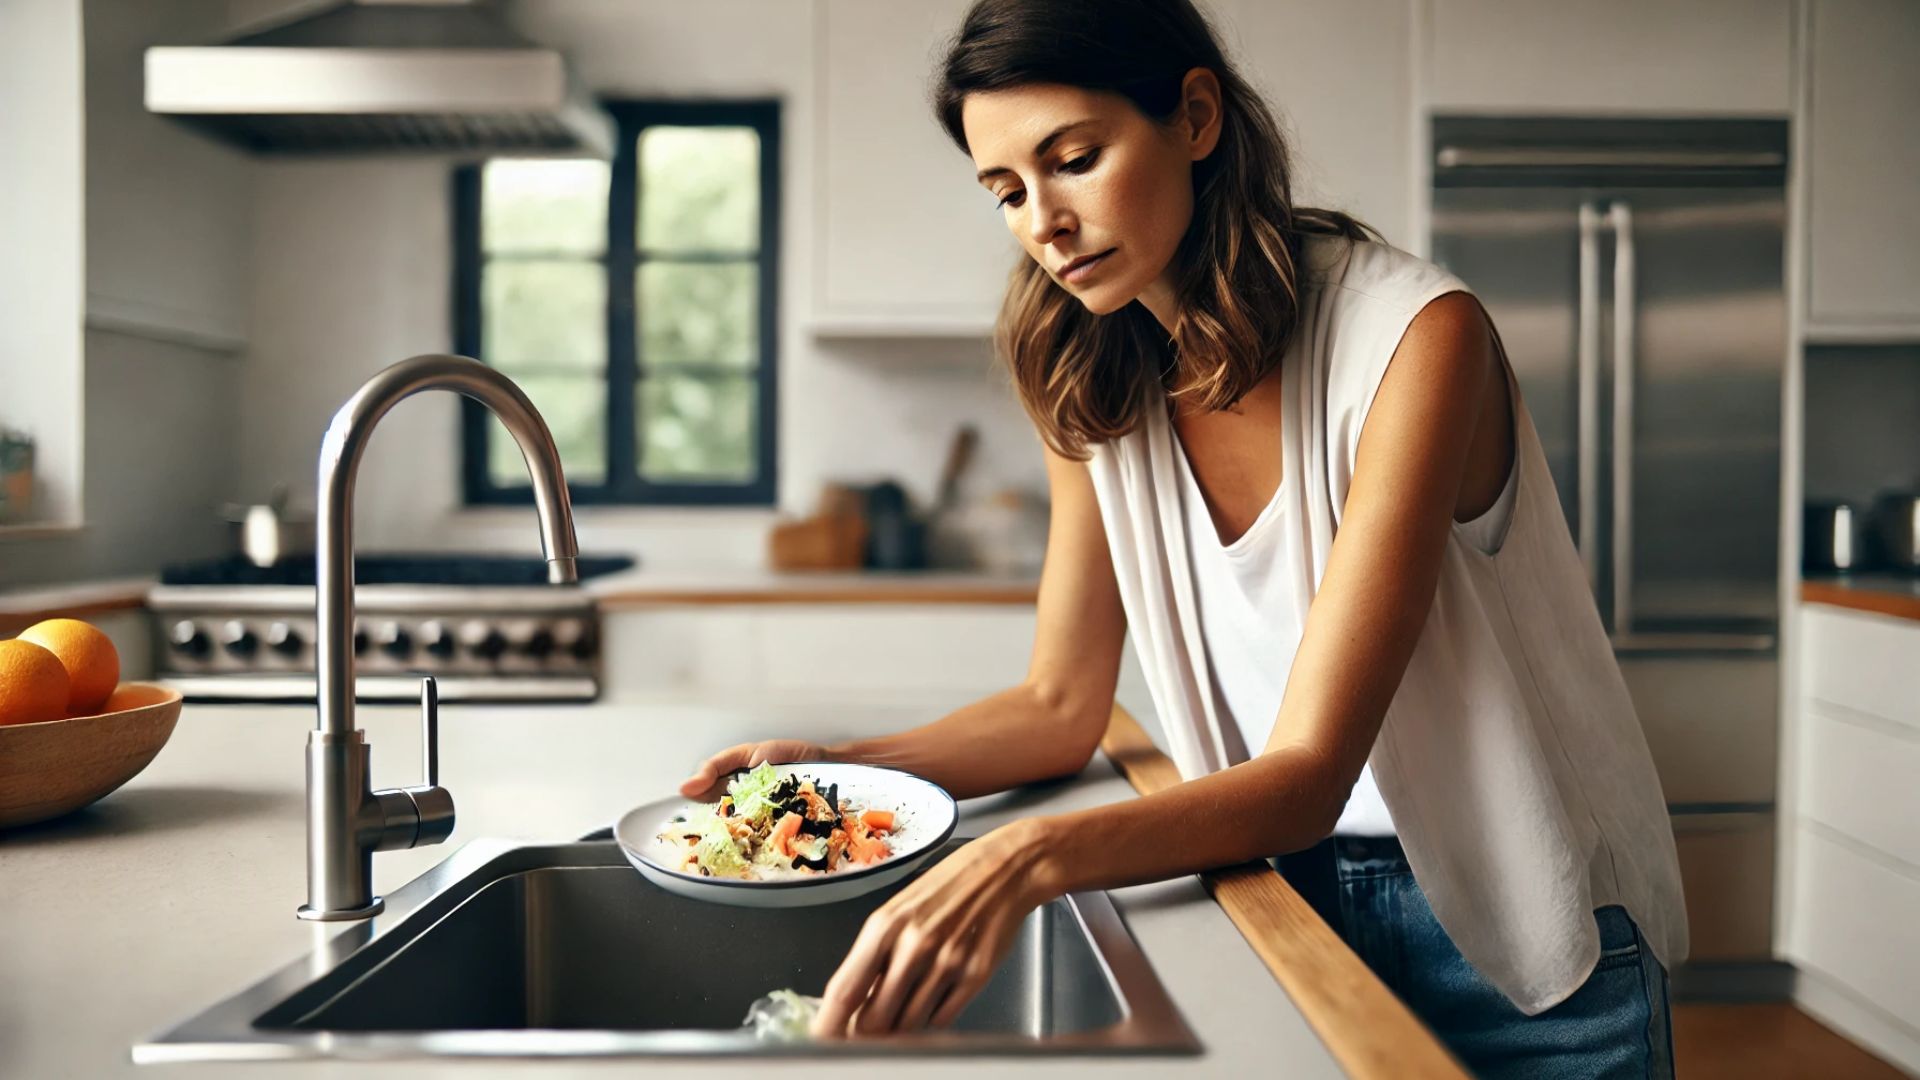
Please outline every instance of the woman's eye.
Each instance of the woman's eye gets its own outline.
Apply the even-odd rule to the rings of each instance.
[[[1019,206],[1019,201],[1023,195],[1023,191],[1015,190],[999,200],[996,208],[1003,208],[1010,205]]]
[[[1084,172],[1091,167],[1098,156],[1098,151],[1093,151],[1064,163],[1061,167],[1063,171],[1074,173]]]

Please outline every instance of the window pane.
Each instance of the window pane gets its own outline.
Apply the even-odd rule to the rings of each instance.
[[[637,422],[640,428],[639,471],[645,479],[656,482],[746,482],[755,477],[756,385],[751,377],[701,378],[671,374],[644,377],[637,388]]]
[[[643,130],[638,141],[639,247],[648,252],[751,252],[757,249],[759,226],[759,135],[753,128],[653,126]]]
[[[485,163],[482,178],[482,241],[487,252],[562,252],[597,256],[605,249],[610,169],[606,162],[588,160],[502,160]]]
[[[557,375],[510,375],[533,403],[549,427],[559,450],[563,469],[570,483],[597,485],[605,482],[607,393],[605,379],[595,376]],[[488,439],[489,472],[495,486],[524,487],[530,483],[529,474],[513,438],[501,424],[490,416]]]
[[[721,365],[748,370],[757,363],[757,263],[694,264],[650,261],[640,265],[637,284],[641,346],[639,362],[643,368],[681,364]]]
[[[490,261],[483,267],[483,360],[506,371],[562,368],[598,373],[606,368],[606,275],[600,262]]]

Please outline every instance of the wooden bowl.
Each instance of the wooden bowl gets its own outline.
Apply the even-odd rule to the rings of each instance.
[[[70,813],[109,794],[144,769],[166,743],[174,728],[183,702],[180,691],[148,683],[123,683],[115,690],[102,714],[36,723],[0,725],[0,829],[37,822]]]

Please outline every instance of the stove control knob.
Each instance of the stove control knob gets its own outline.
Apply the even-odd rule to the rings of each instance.
[[[222,645],[229,654],[243,659],[252,657],[258,651],[259,639],[241,620],[230,620],[222,626],[220,638]]]
[[[468,648],[475,656],[488,661],[495,661],[505,653],[508,647],[507,639],[499,630],[478,622],[472,622],[463,627],[462,637]]]
[[[205,659],[211,651],[211,643],[205,633],[192,620],[182,620],[173,624],[169,632],[169,639],[175,651],[186,656],[198,659]]]
[[[424,650],[439,659],[449,659],[455,654],[457,644],[453,633],[440,621],[428,621],[420,626],[419,630]]]
[[[588,660],[594,655],[595,647],[592,631],[583,619],[565,619],[555,625],[553,635],[557,646],[576,660]]]
[[[543,660],[553,653],[556,644],[554,634],[542,626],[533,630],[521,644],[521,649],[526,655],[535,659]]]
[[[377,643],[382,652],[396,659],[404,659],[412,653],[414,646],[412,637],[405,628],[395,622],[389,622],[381,626],[377,635]]]
[[[293,657],[299,655],[305,646],[299,635],[290,624],[283,622],[274,622],[269,626],[266,636],[266,645],[281,656]]]

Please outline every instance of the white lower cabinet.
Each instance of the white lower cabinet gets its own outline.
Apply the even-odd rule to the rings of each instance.
[[[1021,605],[791,604],[663,605],[611,611],[604,614],[603,684],[608,699],[680,693],[749,700],[757,698],[835,702],[926,700],[929,719],[1022,682],[1028,669],[1036,623],[1035,608]],[[1129,641],[1123,652],[1115,699],[1165,748],[1142,671]]]
[[[853,605],[795,605],[784,608],[769,608],[757,613],[763,684],[772,691],[911,691],[988,693],[1014,685],[1026,676],[1035,626],[1034,608],[956,605],[899,606]]]
[[[1816,826],[1802,826],[1797,847],[1794,902],[1796,914],[1790,946],[1795,964],[1810,968],[1851,992],[1864,1010],[1881,1013],[1907,1029],[1920,1047],[1920,877],[1835,833]],[[1920,1069],[1920,1060],[1896,1062],[1909,1070]]]
[[[1807,1011],[1905,1069],[1920,1074],[1920,623],[1823,605],[1805,605],[1800,609],[1801,694],[1792,745],[1786,748],[1794,815],[1782,950],[1803,973],[1796,999]]]

